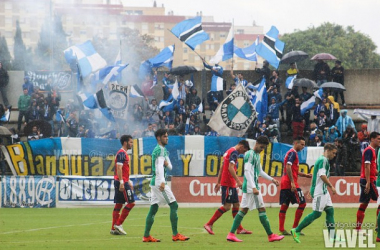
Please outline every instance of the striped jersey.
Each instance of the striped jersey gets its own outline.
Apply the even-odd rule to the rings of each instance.
[[[330,177],[330,167],[328,159],[324,156],[320,156],[315,163],[313,172],[312,185],[311,183],[310,193],[313,198],[316,197],[323,195],[327,193],[327,185],[322,181],[321,176],[324,175],[328,178]]]
[[[299,188],[298,182],[299,162],[298,154],[294,148],[291,148],[287,153],[284,160],[284,168],[283,175],[281,179],[281,189],[291,189],[291,182],[289,177],[287,173],[287,167],[286,169],[287,163],[291,165],[292,174],[294,182],[295,182],[296,188]]]
[[[157,183],[157,185],[159,185],[163,182],[165,182],[166,184],[167,168],[165,167],[163,167],[163,171],[165,172],[161,173],[159,172],[158,163],[160,157],[163,157],[165,160],[168,159],[168,152],[166,148],[158,144],[157,144],[152,153],[152,178],[150,184],[151,186],[155,186],[156,185],[156,181],[160,183]]]
[[[244,159],[244,179],[242,189],[243,193],[253,193],[253,189],[254,187],[258,189],[259,190],[258,178],[260,173],[261,167],[260,158],[260,154],[256,153],[255,151],[251,149],[245,154]],[[255,186],[252,185],[254,184]]]
[[[376,181],[377,175],[376,176],[377,164],[377,159],[375,150],[372,146],[368,146],[363,152],[362,154],[361,169],[361,174],[360,178],[363,179],[365,179],[366,178],[365,173],[365,166],[366,164],[370,164],[370,180],[371,182]]]

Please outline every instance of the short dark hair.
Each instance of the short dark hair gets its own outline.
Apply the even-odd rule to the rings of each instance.
[[[120,138],[120,142],[122,146],[124,143],[125,142],[127,142],[131,139],[133,139],[131,135],[122,135]]]
[[[343,140],[339,138],[337,138],[336,137],[335,142],[337,142],[341,144],[343,143]]]
[[[155,137],[157,137],[155,138],[160,137],[166,134],[167,133],[167,129],[161,128],[162,129],[158,129],[155,133]]]
[[[242,145],[244,147],[249,150],[250,148],[249,144],[247,140],[242,140],[240,141],[239,141],[238,145]]]
[[[380,134],[380,133],[373,131],[375,132],[371,132],[370,135],[370,140],[373,139],[377,138]]]
[[[256,139],[256,143],[260,144],[267,145],[269,144],[269,140],[267,136],[260,136]]]
[[[326,143],[324,146],[324,150],[329,150],[330,151],[338,148],[337,147],[335,144],[331,143]]]
[[[299,136],[295,138],[294,141],[295,142],[302,141],[300,140],[306,141],[304,137],[303,136]]]

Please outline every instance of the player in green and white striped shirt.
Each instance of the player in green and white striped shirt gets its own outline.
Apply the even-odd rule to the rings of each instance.
[[[244,160],[244,180],[242,188],[243,192],[242,200],[240,205],[241,209],[236,216],[234,220],[233,225],[230,232],[227,237],[228,241],[236,242],[240,242],[242,241],[235,236],[235,232],[246,214],[247,214],[248,210],[258,209],[260,221],[264,228],[268,236],[269,242],[282,240],[285,236],[279,236],[273,233],[271,230],[268,218],[267,217],[262,195],[261,196],[258,180],[259,175],[279,186],[279,182],[268,175],[262,170],[260,159],[260,153],[267,147],[269,143],[269,139],[265,136],[259,136],[256,141],[254,148],[245,153]]]
[[[336,145],[330,143],[326,143],[324,147],[324,154],[317,159],[314,166],[312,182],[311,186],[310,193],[313,199],[312,204],[313,212],[305,217],[298,227],[291,230],[291,233],[294,239],[298,243],[300,243],[299,235],[302,230],[309,225],[315,220],[320,217],[323,211],[327,212],[326,213],[326,224],[329,231],[331,240],[335,240],[335,236],[334,234],[335,230],[334,211],[333,206],[330,195],[327,189],[328,186],[333,194],[337,194],[335,189],[328,179],[330,176],[330,167],[329,160],[332,160],[336,155],[337,149]]]
[[[166,180],[167,170],[172,170],[172,165],[170,161],[167,149],[165,147],[168,143],[168,135],[166,129],[160,129],[155,132],[155,136],[158,144],[153,151],[152,156],[152,179],[150,184],[151,190],[151,197],[150,201],[151,203],[150,209],[146,219],[146,223],[144,235],[143,242],[159,242],[161,241],[150,236],[150,231],[152,226],[154,222],[154,217],[158,210],[159,204],[168,204],[170,208],[170,218],[172,229],[173,234],[172,239],[174,241],[186,241],[190,238],[178,233],[177,228],[178,217],[177,215],[178,205],[174,196],[169,186],[167,185]]]

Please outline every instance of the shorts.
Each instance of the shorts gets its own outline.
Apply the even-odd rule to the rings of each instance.
[[[116,180],[114,180],[115,193],[114,196],[114,203],[123,204],[127,202],[127,203],[131,203],[135,202],[134,196],[134,192],[131,188],[129,184],[129,182],[125,182],[124,185],[124,190],[122,193],[119,189],[120,185],[120,181]]]
[[[360,181],[360,185],[361,191],[359,201],[361,203],[369,203],[371,199],[375,201],[379,200],[378,199],[378,191],[376,187],[376,181],[373,181],[370,185],[370,190],[368,194],[365,193],[365,187],[367,182],[366,179],[361,178]]]
[[[157,204],[160,205],[168,205],[176,201],[176,200],[173,193],[172,194],[171,188],[167,185],[165,185],[165,187],[164,191],[161,191],[158,186],[151,186],[151,196],[150,201],[151,205]]]
[[[280,194],[280,205],[285,204],[289,205],[290,203],[295,204],[295,203],[299,204],[303,204],[306,203],[304,195],[301,189],[299,188],[297,188],[297,192],[292,192],[291,189],[281,189]]]
[[[313,212],[314,211],[323,212],[326,207],[333,206],[330,194],[328,192],[324,195],[318,196],[313,198],[312,205]]]
[[[260,193],[257,195],[256,195],[252,193],[243,193],[242,200],[240,206],[242,208],[249,208],[249,210],[257,209],[262,208],[265,206],[263,200],[262,194]]]
[[[224,186],[221,187],[222,197],[222,201],[221,199],[223,206],[226,203],[231,203],[231,204],[235,203],[239,203],[238,192],[237,194],[237,189],[235,188]]]

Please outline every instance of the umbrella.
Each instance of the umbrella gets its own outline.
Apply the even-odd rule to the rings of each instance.
[[[170,74],[177,75],[183,75],[190,74],[198,71],[197,70],[195,67],[191,66],[177,66],[179,67],[175,67],[170,70]]]
[[[0,126],[0,136],[11,136],[12,134],[9,130],[9,129],[3,126]]]
[[[289,63],[298,62],[304,60],[308,57],[308,54],[302,51],[291,51],[283,56],[281,60],[281,63]]]
[[[326,53],[320,53],[315,55],[310,59],[313,60],[335,60],[338,59],[334,56],[330,54]]]
[[[299,78],[301,79],[295,79],[294,81],[294,85],[292,86],[306,87],[315,88],[319,88],[317,84],[313,81],[309,79],[303,78]]]
[[[336,90],[337,91],[345,91],[346,89],[342,84],[335,82],[327,82],[322,84],[321,83],[320,88],[332,88]]]

